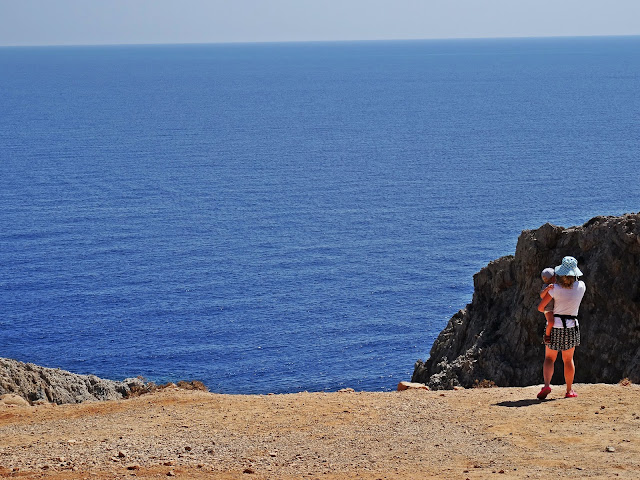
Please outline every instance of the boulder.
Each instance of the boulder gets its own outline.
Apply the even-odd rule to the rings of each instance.
[[[597,216],[581,226],[567,228],[546,224],[535,230],[524,230],[518,239],[515,255],[506,256],[491,262],[474,276],[474,292],[471,303],[454,315],[434,343],[427,361],[417,360],[411,381],[425,383],[433,389],[450,389],[456,386],[470,387],[484,380],[495,382],[496,386],[527,386],[541,383],[544,348],[541,342],[545,317],[537,311],[541,286],[540,272],[546,267],[555,267],[567,254],[577,258],[587,290],[580,308],[581,345],[575,349],[576,383],[616,383],[625,377],[634,383],[640,383],[640,213],[632,213],[614,217]],[[564,384],[561,364],[557,365],[552,383]]]
[[[403,381],[399,383],[397,387],[397,391],[402,391],[412,389],[429,390],[429,389],[425,384],[412,382]]]
[[[4,394],[0,396],[0,404],[4,405],[19,406],[30,406],[29,402],[22,397],[18,395],[12,394]]]

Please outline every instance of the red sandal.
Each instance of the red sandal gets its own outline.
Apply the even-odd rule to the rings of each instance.
[[[576,392],[574,390],[570,390],[572,391],[568,392],[565,394],[565,398],[576,398],[578,396]]]
[[[541,400],[545,399],[550,392],[551,392],[551,388],[546,386],[541,389],[541,391],[537,394],[537,398]]]

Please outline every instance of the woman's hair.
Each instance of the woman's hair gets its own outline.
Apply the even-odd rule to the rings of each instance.
[[[565,288],[571,288],[573,284],[577,279],[577,277],[571,276],[557,276],[556,279],[556,283],[562,287]]]

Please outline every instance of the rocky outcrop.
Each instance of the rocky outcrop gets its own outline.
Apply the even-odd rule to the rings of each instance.
[[[545,318],[537,310],[541,286],[540,271],[546,267],[559,265],[565,255],[576,257],[588,288],[579,311],[582,342],[576,350],[576,383],[616,383],[625,377],[635,383],[640,382],[640,213],[613,217],[596,217],[581,226],[567,228],[546,224],[535,230],[524,230],[519,238],[514,256],[506,256],[490,263],[474,276],[474,292],[471,304],[454,315],[434,343],[427,361],[417,361],[411,381],[428,384],[431,389],[451,388],[458,385],[468,387],[484,380],[492,381],[499,386],[527,386],[541,383],[544,348],[541,341]],[[559,359],[552,384],[564,384],[561,363]]]
[[[95,400],[113,400],[125,398],[135,391],[143,390],[146,384],[139,378],[128,379],[121,382],[103,379],[92,375],[81,375],[62,370],[42,367],[29,363],[25,363],[10,359],[0,358],[0,395],[7,394],[13,394],[18,395],[31,403],[54,403],[58,404],[73,403]]]

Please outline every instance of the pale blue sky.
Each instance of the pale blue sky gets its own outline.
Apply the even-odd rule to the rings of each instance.
[[[40,45],[174,43],[403,39],[556,36],[640,35],[640,0],[439,0],[135,0],[0,0],[0,45]]]

